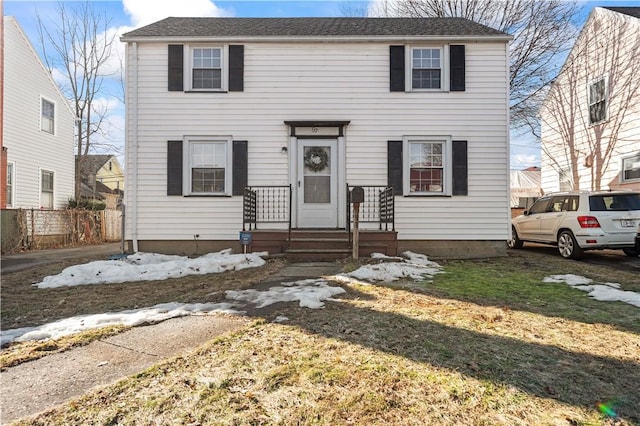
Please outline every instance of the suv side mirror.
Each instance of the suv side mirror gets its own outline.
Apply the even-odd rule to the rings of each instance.
[[[524,216],[528,216],[529,214],[529,210],[524,210],[523,213]]]

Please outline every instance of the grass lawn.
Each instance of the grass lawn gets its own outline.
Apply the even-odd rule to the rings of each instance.
[[[600,281],[619,282],[624,290],[640,291],[637,273],[574,262],[537,253],[511,252],[509,257],[488,260],[443,262],[446,272],[435,276],[433,282],[408,282],[370,286],[345,286],[348,292],[318,311],[283,303],[258,315],[250,327],[210,342],[191,354],[169,360],[20,424],[153,424],[298,425],[302,424],[487,425],[640,425],[640,308],[620,302],[597,302],[567,285],[541,283],[545,275],[575,273]],[[199,276],[201,287],[217,282],[238,283],[232,274]],[[162,296],[165,283],[169,294],[178,283],[156,282],[156,297]],[[605,418],[598,407],[611,407],[619,417]],[[280,314],[289,319],[283,323],[272,322]],[[200,291],[195,284],[190,291]]]

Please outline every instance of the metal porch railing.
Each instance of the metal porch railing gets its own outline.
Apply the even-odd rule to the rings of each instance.
[[[243,205],[243,231],[257,229],[258,223],[288,223],[289,236],[291,232],[291,223],[292,185],[281,185],[279,186],[248,186],[244,188]]]
[[[359,222],[379,223],[379,230],[383,230],[383,223],[385,232],[389,230],[389,225],[391,225],[391,230],[395,232],[395,207],[393,187],[368,185],[357,185],[364,189],[364,201],[360,206]],[[356,185],[351,185],[347,184],[347,198],[346,209],[347,219],[346,223],[347,233],[351,232],[352,205],[351,200],[351,191]]]

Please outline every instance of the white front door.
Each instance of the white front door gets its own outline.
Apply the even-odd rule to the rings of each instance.
[[[338,165],[337,140],[302,140],[298,139],[298,164],[297,199],[298,208],[297,223],[299,228],[338,228]]]

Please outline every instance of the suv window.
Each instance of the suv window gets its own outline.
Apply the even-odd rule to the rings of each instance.
[[[534,203],[534,204],[529,211],[529,214],[536,214],[546,212],[549,210],[549,205],[552,199],[548,198],[542,198],[538,200]]]
[[[561,196],[557,196],[553,197],[551,203],[549,211],[553,212],[572,211],[577,211],[579,203],[578,204],[579,196],[574,196],[565,195]]]
[[[598,195],[589,197],[590,211],[617,211],[640,210],[640,194],[634,193],[630,193],[628,194]]]

